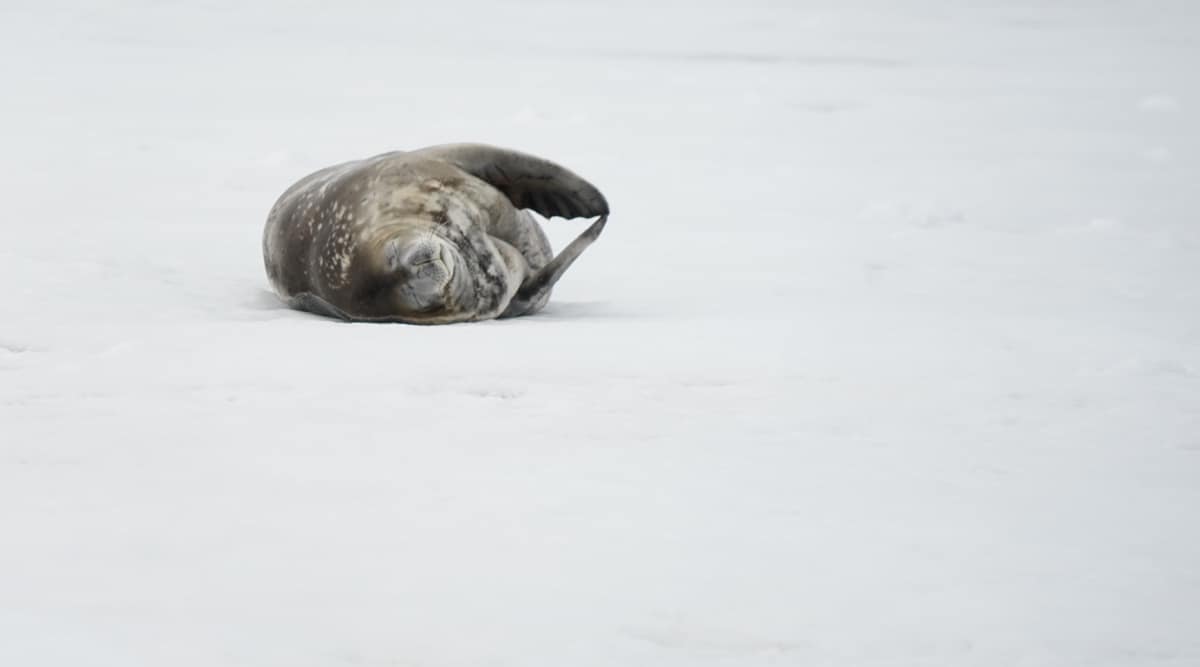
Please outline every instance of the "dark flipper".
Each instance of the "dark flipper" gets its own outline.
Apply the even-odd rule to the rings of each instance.
[[[606,225],[607,215],[603,215],[557,255],[551,262],[528,278],[520,287],[505,313],[506,317],[523,315],[540,308],[556,283],[582,252],[596,240]]]
[[[525,153],[479,144],[448,144],[419,150],[414,153],[448,162],[486,182],[502,192],[518,208],[531,209],[546,217],[558,216],[568,218],[603,216],[609,213],[608,203],[597,188],[579,176],[559,165]]]
[[[287,304],[293,308],[328,317],[339,319],[346,321],[352,321],[353,319],[345,313],[320,297],[308,292],[304,292],[291,297],[287,300]]]

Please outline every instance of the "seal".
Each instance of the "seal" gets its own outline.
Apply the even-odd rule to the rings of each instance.
[[[597,188],[564,167],[529,154],[481,144],[449,144],[405,152],[391,152],[322,169],[298,181],[282,194],[268,214],[262,243],[266,272],[275,293],[291,307],[345,320],[440,324],[529,315],[543,309],[556,282],[603,230],[609,213],[608,203]],[[548,217],[599,218],[555,257],[543,230],[529,210]]]

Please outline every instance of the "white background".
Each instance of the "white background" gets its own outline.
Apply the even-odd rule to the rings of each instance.
[[[0,19],[0,664],[18,667],[596,666],[921,665],[1200,665],[1200,7],[1193,2],[549,2],[43,2],[4,0]],[[305,173],[343,160],[450,141],[484,141],[561,161],[600,186],[614,210],[607,230],[559,284],[549,308],[534,318],[444,327],[344,324],[284,309],[267,289],[260,252],[261,225],[276,196]],[[586,224],[553,219],[547,226],[560,248]]]

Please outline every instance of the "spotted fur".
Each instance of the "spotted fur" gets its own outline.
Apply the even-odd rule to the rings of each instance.
[[[460,322],[530,314],[543,308],[558,277],[599,234],[608,213],[608,204],[596,188],[568,170],[540,158],[484,145],[460,144],[406,152],[394,152],[326,168],[304,178],[285,191],[268,214],[262,247],[268,277],[275,292],[292,307],[348,320],[393,321],[427,324]],[[534,217],[518,206],[546,215],[601,216],[599,221],[554,259],[547,239]]]

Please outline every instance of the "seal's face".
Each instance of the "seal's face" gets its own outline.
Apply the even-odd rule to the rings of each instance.
[[[439,311],[444,314],[455,305],[461,305],[462,287],[467,269],[457,248],[449,242],[430,233],[422,234],[405,234],[390,240],[386,246],[384,260],[387,272],[395,280],[393,297],[404,312],[415,314],[432,314]]]
[[[445,237],[445,231],[431,221],[410,219],[376,227],[362,250],[367,256],[359,255],[370,269],[359,272],[359,279],[355,281],[349,314],[356,317],[431,324],[468,321],[476,318],[478,301],[474,268],[468,258],[470,250]]]

